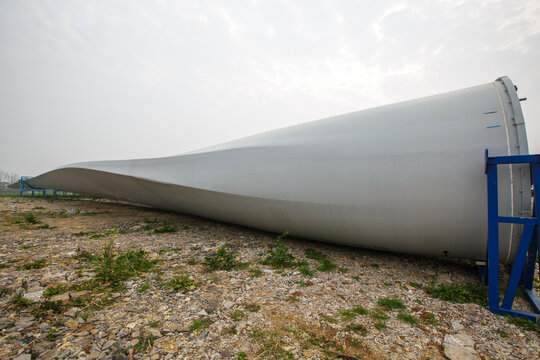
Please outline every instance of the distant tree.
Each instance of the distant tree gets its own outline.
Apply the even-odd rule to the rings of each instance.
[[[19,175],[12,173],[9,172],[4,170],[0,170],[0,182],[13,183],[19,180]]]
[[[14,183],[18,181],[20,177],[18,174],[14,173],[10,173],[10,177],[9,181],[10,183]]]

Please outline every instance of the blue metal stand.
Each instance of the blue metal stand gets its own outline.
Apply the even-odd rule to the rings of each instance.
[[[488,297],[489,310],[497,314],[523,317],[535,322],[539,320],[540,308],[540,298],[534,293],[533,282],[537,259],[537,253],[540,257],[540,221],[538,215],[538,193],[535,181],[540,181],[540,155],[524,155],[489,157],[486,149],[486,170],[488,185],[488,241],[486,267],[486,276],[489,290]],[[502,164],[529,164],[530,168],[533,188],[533,209],[531,217],[517,217],[499,216],[498,205],[497,166]],[[511,272],[507,288],[502,304],[499,300],[499,223],[511,223],[524,225],[521,238]],[[537,314],[533,313],[512,309],[517,289],[520,284],[524,287],[526,296]]]
[[[27,180],[33,177],[30,176],[21,176],[19,180],[20,185],[19,196],[21,197],[23,196],[23,192],[25,188],[29,188],[31,191],[31,196],[34,196],[35,191],[37,190],[37,191],[41,190],[42,192],[43,197],[46,197],[46,189],[42,188],[36,188],[29,184],[26,180]],[[54,190],[54,195],[56,195],[56,190]]]

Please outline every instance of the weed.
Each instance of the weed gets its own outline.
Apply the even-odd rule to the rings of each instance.
[[[33,303],[31,300],[24,298],[23,291],[21,290],[14,295],[11,301],[11,303],[15,309],[20,310],[28,307],[32,305]]]
[[[188,277],[188,276],[185,275],[183,276],[176,277],[168,281],[165,285],[167,287],[175,291],[184,292],[190,291],[196,288],[195,282]]]
[[[55,287],[49,287],[43,292],[43,296],[48,297],[66,292],[67,290],[63,284],[59,284]]]
[[[170,248],[163,248],[158,251],[159,253],[174,252],[180,252],[182,249],[179,247],[172,248],[168,247]]]
[[[371,263],[370,266],[375,268],[379,268],[381,266],[379,264],[375,263]]]
[[[371,315],[371,317],[377,320],[382,321],[387,320],[388,318],[388,316],[382,311],[378,309],[374,311],[373,311]]]
[[[28,213],[24,215],[24,221],[27,223],[31,224],[35,224],[37,223],[37,219],[35,215],[32,213]]]
[[[420,314],[420,321],[424,324],[435,326],[438,325],[438,321],[436,317],[432,313],[425,311]]]
[[[321,262],[326,259],[326,255],[321,252],[315,250],[310,248],[308,248],[304,252],[307,258],[319,261],[320,262]]]
[[[4,287],[0,287],[0,298],[9,294],[8,290]]]
[[[359,276],[352,276],[353,279],[357,281],[361,281],[361,277]]]
[[[163,223],[161,226],[154,229],[154,233],[157,234],[169,233],[173,233],[177,231],[177,228],[174,226],[169,224],[165,221],[163,221]]]
[[[254,303],[248,303],[244,305],[244,308],[248,311],[252,312],[256,312],[260,310],[261,309],[261,305]]]
[[[409,284],[410,286],[415,288],[420,289],[422,288],[422,285],[418,283],[414,282],[409,282]]]
[[[189,265],[197,265],[198,263],[198,261],[193,257],[189,257],[187,261],[185,262]]]
[[[54,302],[50,301],[45,301],[41,303],[40,303],[39,307],[32,313],[36,317],[44,317],[49,314],[52,313],[57,315],[62,313],[64,309],[59,301]]]
[[[41,206],[37,206],[32,209],[33,210],[44,210],[45,208]]]
[[[430,295],[441,300],[459,303],[475,303],[483,306],[487,306],[487,290],[482,284],[475,284],[468,282],[464,284],[457,283],[450,285],[438,284],[440,285],[435,285],[434,281],[431,281],[425,290]]]
[[[74,256],[75,259],[77,259],[88,262],[93,263],[98,263],[100,260],[100,256],[98,255],[93,254],[85,250],[82,250],[81,252],[79,249],[77,255]]]
[[[398,312],[397,318],[402,321],[411,325],[417,325],[418,323],[418,321],[415,317],[411,315],[406,313],[400,312],[399,314]]]
[[[246,353],[244,352],[240,352],[238,353],[237,354],[237,360],[248,360],[248,357]]]
[[[504,330],[500,329],[497,329],[496,332],[503,338],[507,338],[509,337],[508,332],[507,334]]]
[[[3,269],[9,267],[9,265],[5,263],[0,263],[0,269]]]
[[[108,229],[106,230],[102,233],[98,233],[92,232],[92,235],[88,238],[91,239],[98,239],[113,235],[117,235],[122,233],[126,233],[128,231],[120,230],[117,231],[116,228],[111,228],[113,229]]]
[[[283,342],[281,337],[279,333],[275,332],[270,332],[263,335],[263,344],[261,349],[259,353],[262,357],[267,358],[290,360],[294,359],[294,354],[291,352],[283,349]]]
[[[346,332],[347,331],[350,331],[359,333],[363,336],[366,336],[367,334],[367,329],[361,324],[350,324],[345,327]]]
[[[318,271],[325,272],[330,272],[335,270],[339,267],[337,265],[330,260],[328,259],[324,259],[321,261],[321,265],[318,267],[317,268]]]
[[[72,235],[79,237],[87,235],[95,234],[95,232],[87,232],[81,231],[77,233],[73,233]]]
[[[50,329],[49,329],[45,337],[47,341],[51,342],[55,342],[57,338],[58,334],[57,335],[57,330],[53,328],[52,328]]]
[[[359,339],[356,338],[352,339],[350,346],[354,348],[361,348],[363,345],[362,341]]]
[[[84,216],[94,216],[102,214],[107,214],[111,212],[107,211],[93,212],[89,212],[87,211],[81,214]],[[80,213],[80,211],[81,210],[77,209],[79,212],[77,213]]]
[[[229,317],[234,321],[239,321],[245,317],[245,315],[242,311],[236,310],[229,314]]]
[[[276,246],[272,249],[268,250],[268,254],[267,258],[263,262],[263,264],[271,266],[275,268],[290,268],[296,265],[295,261],[295,257],[289,252],[289,248],[280,242],[281,237],[278,237],[278,242]],[[289,233],[285,233],[285,235]]]
[[[298,267],[298,271],[303,275],[309,277],[313,276],[314,275],[314,271],[311,270],[307,264],[304,264]]]
[[[97,258],[98,265],[95,270],[96,274],[96,279],[102,283],[116,284],[121,281],[125,280],[142,272],[147,272],[155,265],[157,261],[148,259],[147,253],[140,249],[137,251],[132,250],[122,253],[117,254],[113,252],[112,245],[113,244],[109,243],[104,246],[102,255]]]
[[[149,290],[150,288],[150,284],[149,284],[145,282],[146,283],[144,283],[140,286],[138,287],[137,292],[138,293],[143,293]]]
[[[134,350],[138,353],[140,353],[152,348],[156,337],[155,337],[151,335],[146,336],[142,334],[140,334],[138,340],[140,341],[134,346]]]
[[[507,317],[508,324],[509,323],[515,325],[522,328],[523,329],[529,331],[536,332],[539,337],[540,335],[540,321],[536,324],[533,322],[527,319],[518,317]]]
[[[338,320],[330,316],[324,315],[322,315],[320,316],[321,320],[322,320],[329,323],[334,324],[338,323]]]
[[[236,335],[238,333],[236,325],[233,325],[233,326],[226,328],[223,329],[221,333],[223,335]]]
[[[383,298],[378,300],[378,305],[388,309],[389,310],[394,310],[403,309],[406,307],[405,306],[402,301],[398,299],[388,298]]]
[[[290,296],[286,298],[285,297],[285,301],[293,303],[295,302],[299,302],[299,301],[298,297],[292,295]]]
[[[228,271],[233,269],[237,267],[238,263],[236,259],[236,252],[229,250],[226,244],[221,246],[213,257],[206,257],[204,263],[204,264],[209,271],[220,270],[224,270]]]
[[[248,271],[250,276],[253,277],[261,277],[263,273],[264,272],[260,269],[256,268],[249,268]]]
[[[352,307],[354,308],[340,310],[339,313],[342,317],[350,319],[354,318],[358,315],[364,315],[368,313],[367,310],[360,305],[359,305]]]
[[[380,321],[377,321],[374,325],[376,329],[380,330],[388,328],[387,327],[387,326],[384,322]]]
[[[47,224],[42,224],[44,225],[40,225],[35,228],[37,229],[48,229],[51,227]]]
[[[263,331],[257,328],[254,328],[249,335],[250,338],[255,339],[261,339],[265,337],[265,335]]]
[[[22,270],[39,269],[45,267],[46,260],[44,259],[39,259],[41,260],[36,260],[30,263],[25,264],[22,266],[18,268],[18,270]]]
[[[153,219],[148,219],[150,218],[145,217],[143,221],[144,223],[149,224],[155,224],[159,223],[159,220],[157,218]]]
[[[23,250],[29,249],[35,246],[36,245],[23,245],[19,248]]]
[[[150,328],[155,328],[159,327],[159,321],[153,321],[155,322],[151,322],[149,325]]]
[[[213,322],[214,321],[209,318],[199,318],[201,319],[194,320],[192,324],[189,329],[190,329],[191,332],[194,332],[199,330],[204,329],[210,326]]]

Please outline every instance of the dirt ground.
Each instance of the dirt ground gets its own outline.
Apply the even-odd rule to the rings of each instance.
[[[0,359],[41,359],[361,359],[539,359],[540,333],[538,327],[512,323],[506,318],[492,314],[482,305],[482,291],[473,262],[456,259],[418,257],[312,242],[285,236],[279,242],[275,234],[190,216],[107,200],[1,197],[0,202]],[[516,306],[530,311],[525,299],[517,297]]]

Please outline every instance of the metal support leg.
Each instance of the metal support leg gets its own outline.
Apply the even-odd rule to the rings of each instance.
[[[534,291],[534,273],[536,269],[537,253],[540,257],[540,222],[538,216],[538,194],[540,187],[540,155],[522,155],[489,157],[486,149],[486,167],[488,195],[488,243],[486,261],[489,300],[488,298],[489,309],[493,313],[525,318],[535,322],[539,322],[540,306],[540,300]],[[531,170],[532,184],[535,190],[533,196],[533,209],[531,217],[498,216],[498,207],[497,164],[528,164]],[[504,299],[501,306],[499,300],[499,223],[523,224],[522,236],[516,253]],[[535,313],[512,309],[517,289],[520,282],[524,287],[525,293],[534,308]]]
[[[487,251],[488,255],[487,259],[488,277],[489,281],[488,290],[488,299],[489,309],[495,313],[499,308],[499,231],[499,225],[497,220],[498,216],[498,201],[497,170],[497,166],[493,165],[487,165],[488,189],[488,247]]]

